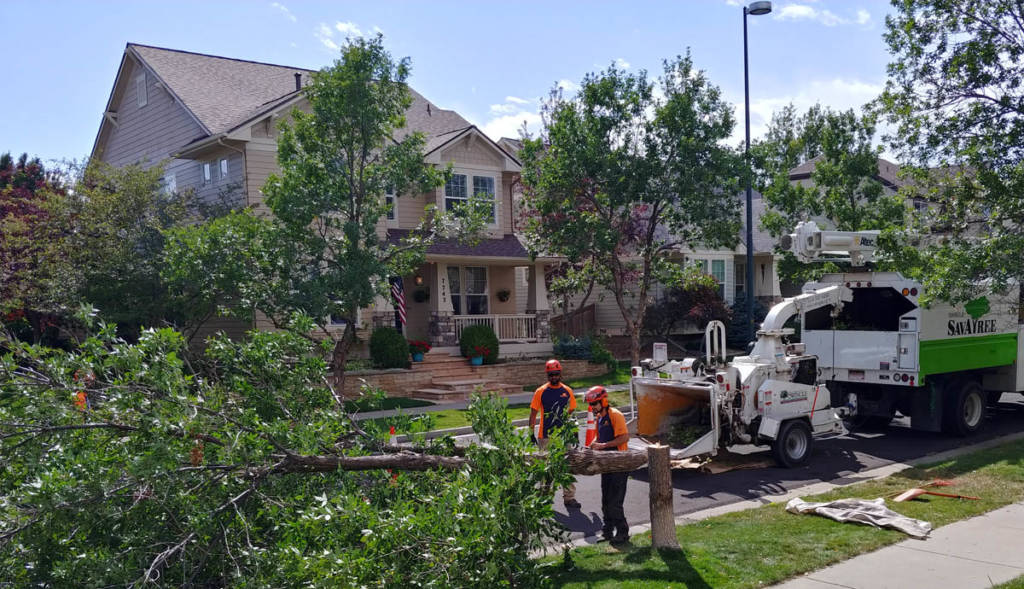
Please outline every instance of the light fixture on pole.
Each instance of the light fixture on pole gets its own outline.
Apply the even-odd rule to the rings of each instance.
[[[749,75],[748,70],[747,27],[747,15],[763,15],[771,12],[772,6],[770,1],[757,1],[743,7],[743,41],[744,63],[745,117],[745,138],[746,208],[746,283],[745,287],[747,327],[746,333],[748,342],[753,341],[754,337],[754,322],[753,311],[754,295],[753,248],[752,181],[752,166],[749,153],[750,139]]]

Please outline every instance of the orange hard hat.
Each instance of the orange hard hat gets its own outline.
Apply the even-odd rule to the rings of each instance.
[[[562,371],[562,367],[559,361],[555,359],[551,359],[546,362],[546,366],[545,368],[546,372],[552,372],[556,371],[560,372]]]
[[[588,405],[600,402],[603,408],[608,406],[608,396],[605,387],[597,385],[590,388],[585,395],[585,401]]]

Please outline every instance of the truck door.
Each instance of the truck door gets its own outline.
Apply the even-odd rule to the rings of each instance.
[[[900,321],[900,332],[898,338],[898,368],[908,370],[916,370],[918,367],[918,349],[917,318],[902,318]]]

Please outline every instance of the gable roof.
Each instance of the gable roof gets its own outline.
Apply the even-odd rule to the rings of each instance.
[[[900,166],[881,157],[877,158],[877,172],[874,177],[889,189],[897,190],[906,183],[903,179],[899,177]],[[790,180],[798,180],[810,178],[811,174],[815,168],[818,162],[822,160],[824,156],[819,155],[803,163],[789,171],[789,176]]]
[[[308,82],[311,71],[306,69],[250,61],[130,43],[125,50],[135,53],[181,101],[211,134],[223,133],[284,97],[296,94],[295,73],[300,74],[303,85]]]

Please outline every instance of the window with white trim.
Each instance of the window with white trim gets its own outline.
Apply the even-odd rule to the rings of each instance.
[[[220,179],[225,180],[228,176],[228,158],[220,158],[219,163]]]
[[[486,267],[475,267],[469,266],[463,267],[449,266],[447,270],[449,281],[449,291],[451,295],[454,315],[488,315],[488,276]]]
[[[210,162],[205,162],[201,164],[201,172],[204,185],[212,182],[212,167]]]
[[[176,184],[176,175],[173,173],[169,173],[164,176],[163,188],[165,194],[172,194],[177,191]]]
[[[146,106],[148,103],[148,91],[146,75],[147,74],[143,73],[136,77],[135,81],[136,85],[137,104],[139,108]]]
[[[397,201],[394,189],[388,188],[385,193],[384,197],[385,203],[388,208],[386,212],[386,220],[388,226],[397,226],[398,219],[397,218]]]
[[[470,196],[469,189],[470,175],[457,173],[452,175],[445,185],[445,210],[450,211],[454,209],[458,203],[468,201]],[[490,218],[487,220],[492,224],[496,222],[495,181],[494,176],[472,175],[472,182],[473,196],[488,196],[492,202]]]
[[[735,266],[735,299],[745,298],[746,270],[745,263],[737,263]]]
[[[724,301],[725,295],[725,284],[726,280],[725,271],[725,260],[711,260],[711,276],[717,281],[719,295]]]

